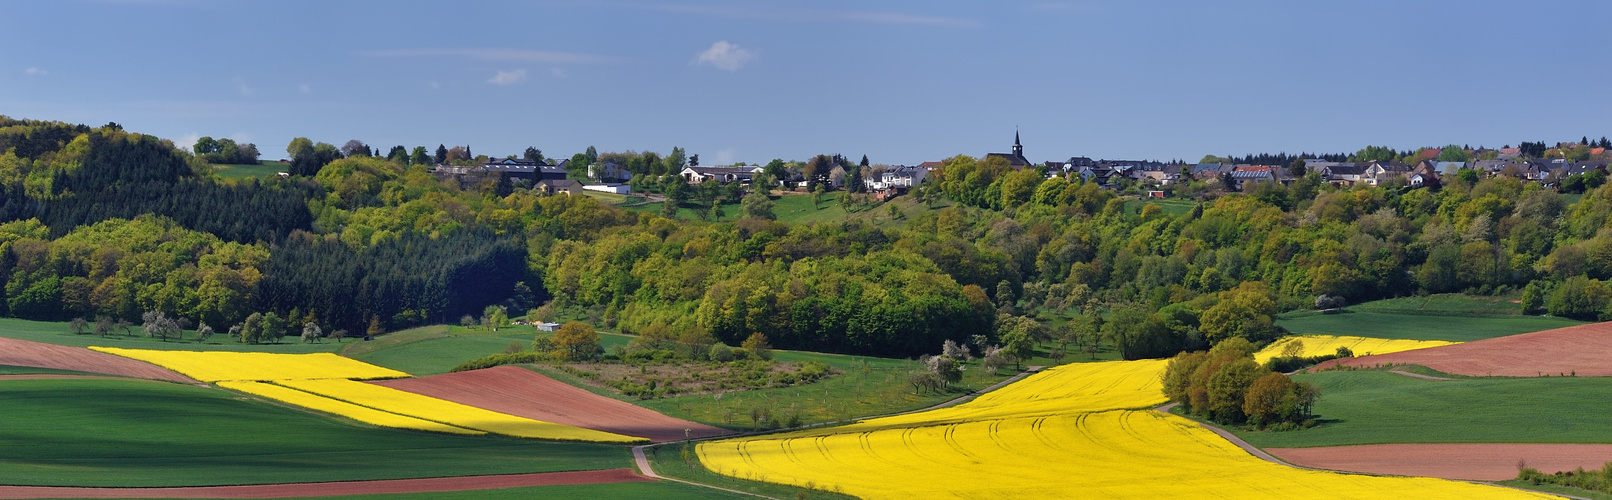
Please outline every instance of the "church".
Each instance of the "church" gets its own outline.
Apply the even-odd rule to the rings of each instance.
[[[998,157],[1005,159],[1015,170],[1021,170],[1025,168],[1029,168],[1034,165],[1024,157],[1023,150],[1018,133],[1016,130],[1014,143],[1011,153],[988,153],[985,158]]]

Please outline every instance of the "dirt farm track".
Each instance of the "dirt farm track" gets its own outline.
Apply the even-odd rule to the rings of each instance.
[[[526,418],[649,439],[655,443],[685,439],[685,430],[688,437],[699,438],[724,435],[732,432],[718,428],[671,417],[628,403],[595,394],[513,365],[416,378],[369,382],[374,384]]]
[[[1317,370],[1336,365],[1364,367],[1393,364],[1408,364],[1421,365],[1441,372],[1469,376],[1537,377],[1542,376],[1612,376],[1612,326],[1612,322],[1583,325],[1475,341],[1433,348],[1337,360],[1318,365]]]
[[[1612,458],[1612,444],[1511,444],[1462,443],[1458,444],[1389,444],[1304,448],[1269,448],[1265,450],[1287,462],[1306,467],[1375,474],[1433,477],[1449,479],[1492,481],[1511,479],[1517,476],[1519,462],[1546,472],[1583,468],[1596,470]]]
[[[64,346],[0,337],[0,365],[55,369],[194,384],[200,383],[178,373],[144,362],[78,347]]]

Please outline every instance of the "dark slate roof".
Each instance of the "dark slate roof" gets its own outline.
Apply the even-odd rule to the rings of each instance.
[[[1338,165],[1330,166],[1325,168],[1329,174],[1334,176],[1349,175],[1363,175],[1368,165],[1353,163],[1344,163]]]
[[[988,153],[985,158],[994,157],[1000,157],[1008,161],[1011,166],[1016,167],[1023,167],[1031,165],[1029,161],[1021,155],[1010,153]]]

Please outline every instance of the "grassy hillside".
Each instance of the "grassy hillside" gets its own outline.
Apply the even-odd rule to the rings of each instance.
[[[1319,385],[1323,395],[1313,408],[1323,425],[1307,430],[1283,432],[1235,432],[1249,443],[1262,447],[1303,447],[1390,443],[1611,443],[1612,413],[1596,409],[1599,402],[1612,400],[1612,378],[1474,378],[1445,381],[1430,381],[1374,370],[1360,370],[1298,375],[1294,379]]]
[[[1278,316],[1277,324],[1297,334],[1348,335],[1379,338],[1423,340],[1470,341],[1578,325],[1584,322],[1562,318],[1541,316],[1526,316],[1518,314],[1518,306],[1505,297],[1470,296],[1461,294],[1440,294],[1418,297],[1407,297],[1362,303],[1333,314],[1325,314],[1313,311],[1297,311]]]
[[[375,427],[287,408],[229,391],[158,382],[128,380],[38,379],[0,381],[0,408],[5,408],[7,425],[0,427],[0,484],[102,486],[180,486],[352,480],[601,469],[631,466],[630,453],[626,447],[573,443],[550,443],[492,436],[454,436]]]
[[[257,164],[236,164],[214,165],[214,170],[220,178],[231,180],[237,180],[253,178],[266,178],[288,170],[289,165],[281,164],[276,161],[261,161]]]
[[[10,338],[77,347],[98,346],[145,349],[211,351],[241,351],[291,353],[336,352],[346,345],[329,339],[318,343],[302,343],[297,337],[284,337],[279,344],[245,344],[223,332],[215,335],[204,342],[195,342],[195,331],[185,331],[182,339],[164,341],[154,338],[145,337],[138,325],[132,326],[130,335],[120,332],[104,337],[92,334],[74,334],[65,322],[46,322],[9,318],[0,318],[0,337]]]

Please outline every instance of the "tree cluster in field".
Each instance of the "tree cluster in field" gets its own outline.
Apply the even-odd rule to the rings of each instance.
[[[227,138],[215,139],[209,136],[200,137],[192,148],[192,152],[202,160],[210,164],[257,164],[260,154],[254,143],[238,144],[233,139]]]
[[[1247,424],[1262,429],[1289,430],[1314,425],[1311,412],[1314,403],[1320,396],[1319,388],[1307,383],[1293,381],[1285,374],[1269,370],[1253,360],[1254,345],[1240,338],[1233,338],[1221,342],[1210,350],[1181,353],[1170,359],[1164,375],[1164,394],[1173,402],[1179,404],[1189,413],[1228,425]]]
[[[1519,460],[1517,480],[1526,481],[1534,485],[1549,484],[1572,487],[1590,491],[1605,493],[1612,493],[1612,462],[1606,462],[1599,470],[1587,470],[1581,467],[1574,470],[1563,471],[1547,474],[1531,467],[1527,467],[1525,461]]]

